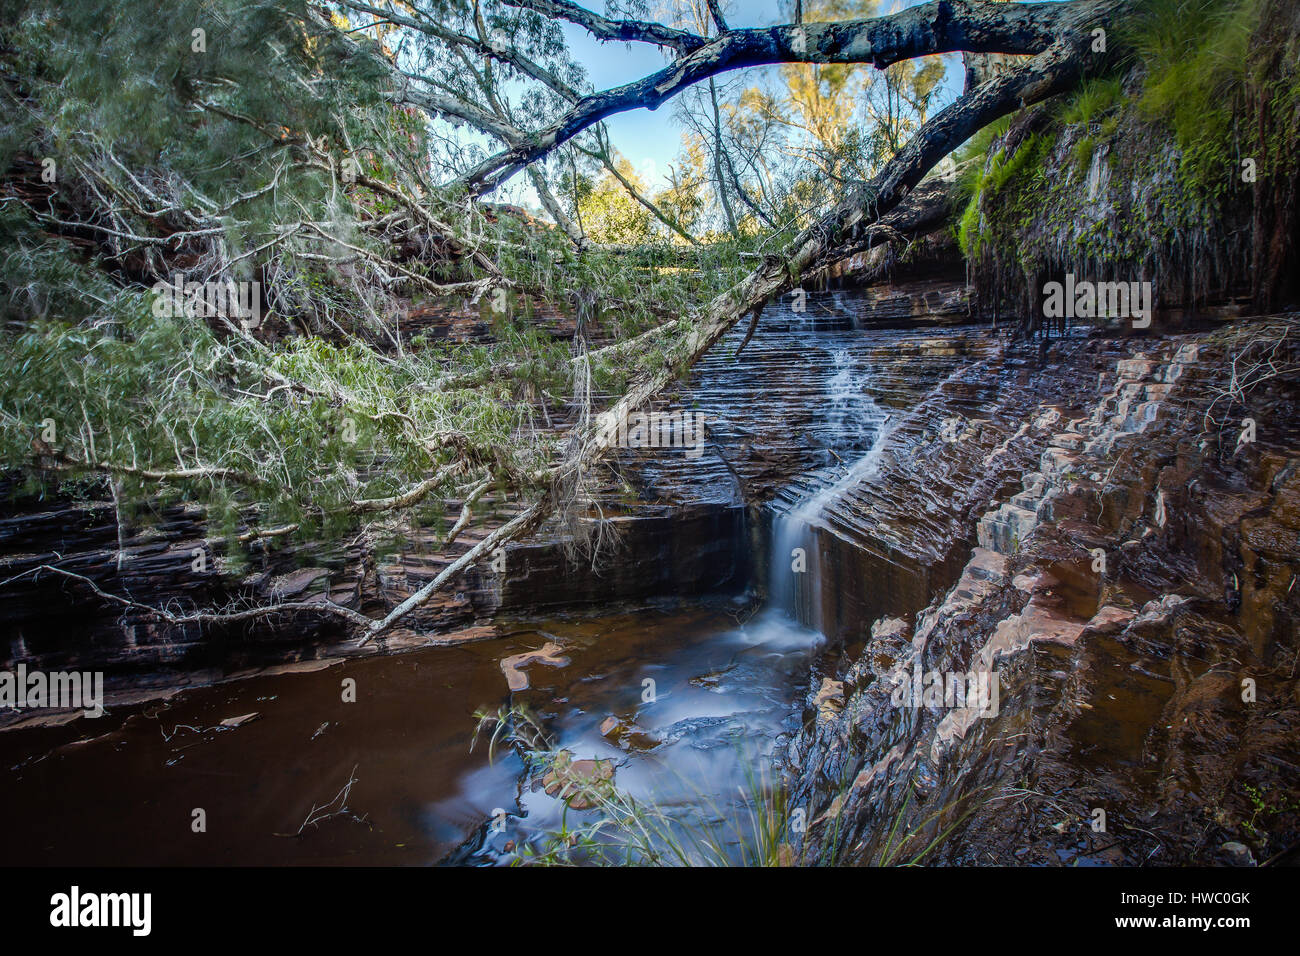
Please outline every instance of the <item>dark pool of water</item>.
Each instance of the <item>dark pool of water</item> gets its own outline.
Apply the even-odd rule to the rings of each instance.
[[[512,703],[529,705],[560,747],[579,757],[613,759],[618,789],[640,800],[710,816],[745,798],[746,781],[791,719],[821,637],[769,611],[742,622],[746,609],[734,602],[706,602],[531,623],[509,638],[338,663],[312,672],[271,674],[200,688],[63,727],[0,733],[0,759],[6,769],[0,811],[13,825],[0,853],[5,864],[427,864],[438,862],[475,835],[500,809],[510,816],[509,838],[521,842],[560,823],[561,802],[529,787],[519,757],[499,750],[492,762],[483,743],[470,750],[477,714]],[[560,643],[570,663],[563,667],[530,665],[531,689],[510,695],[500,660],[549,641]],[[611,741],[599,729],[612,716],[624,727]],[[477,859],[499,861],[505,835]],[[356,702],[342,701],[345,679],[356,681]],[[206,832],[193,832],[194,809],[206,814]],[[230,728],[221,722],[252,713],[260,716]],[[344,814],[335,798],[352,779]],[[646,679],[654,680],[654,701],[646,701]]]

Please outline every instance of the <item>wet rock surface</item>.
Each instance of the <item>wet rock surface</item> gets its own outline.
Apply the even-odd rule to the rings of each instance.
[[[780,523],[784,514],[801,511],[810,530],[798,541],[808,552],[814,568],[800,584],[801,618],[833,637],[859,640],[878,616],[917,610],[959,576],[978,521],[990,502],[1021,477],[1052,437],[1062,416],[1080,407],[1102,372],[1127,352],[1118,341],[1067,339],[1042,348],[1013,347],[993,336],[970,339],[921,339],[891,344],[892,359],[877,357],[869,390],[877,393],[888,414],[871,454],[848,464],[802,474],[778,496],[772,507]],[[917,396],[899,383],[919,380],[921,367],[946,370]],[[773,560],[788,559],[783,546],[773,545]],[[942,358],[945,350],[954,358],[948,367]]]
[[[738,328],[701,363],[675,396],[667,396],[655,409],[704,415],[706,424],[701,448],[624,449],[598,479],[599,505],[585,520],[607,540],[595,555],[575,557],[554,528],[509,548],[502,572],[483,562],[408,618],[400,632],[376,645],[381,651],[487,622],[499,614],[542,613],[669,594],[737,593],[767,574],[753,557],[762,553],[772,498],[810,476],[843,469],[874,437],[872,421],[856,421],[865,403],[906,410],[972,358],[998,348],[982,329],[936,332],[859,329],[865,302],[860,292],[810,293],[805,310],[796,312],[791,300],[773,304],[739,359],[735,354],[745,331]],[[377,615],[392,609],[516,512],[487,501],[488,520],[439,551],[439,528],[414,525],[405,531],[396,554],[374,561],[358,541],[329,547],[307,544],[285,548],[251,543],[238,564],[212,539],[197,509],[172,505],[155,516],[118,514],[110,503],[32,499],[11,484],[0,524],[0,573],[5,577],[3,634],[7,657],[50,669],[66,666],[105,668],[123,674],[158,668],[236,668],[350,652],[348,640],[335,624],[304,614],[247,627],[177,626],[94,594],[93,588],[181,611],[214,605],[327,600]],[[918,594],[913,564],[898,587]],[[447,501],[443,512],[455,516],[463,502]],[[52,565],[82,577],[74,579],[43,569]],[[827,387],[837,380],[838,400]]]
[[[499,763],[468,747],[477,714],[520,704],[534,709],[584,776],[686,815],[744,811],[734,798],[754,769],[776,761],[811,828],[781,851],[788,862],[1118,864],[1277,862],[1296,844],[1300,745],[1295,573],[1300,532],[1300,440],[1295,382],[1277,375],[1242,402],[1231,387],[1227,345],[1213,335],[1160,339],[1075,338],[1016,345],[987,329],[863,329],[853,294],[810,295],[807,313],[774,304],[738,359],[739,329],[656,408],[706,416],[701,448],[625,449],[602,475],[599,517],[618,532],[594,558],[574,558],[554,528],[509,549],[504,573],[483,565],[364,656],[332,634],[295,623],[245,634],[175,633],[88,598],[75,583],[27,573],[57,558],[108,589],[184,602],[235,594],[333,600],[374,611],[394,606],[478,540],[469,534],[445,555],[432,552],[432,531],[415,527],[397,554],[369,567],[354,550],[270,552],[242,576],[192,574],[193,549],[205,545],[200,516],[175,506],[157,523],[120,526],[111,507],[18,499],[0,523],[7,575],[25,575],[4,619],[12,661],[110,669],[109,717],[9,715],[0,743],[12,780],[4,801],[13,818],[47,819],[10,847],[23,860],[106,862],[509,862],[566,812],[566,781],[536,782],[514,755]],[[219,849],[171,846],[166,821],[212,791],[238,813],[241,838]],[[97,780],[134,779],[112,802],[122,838],[103,839],[74,824]],[[356,772],[347,812],[301,830],[314,809]],[[365,706],[337,709],[343,677],[356,677]],[[802,549],[803,570],[787,572],[792,545]],[[1258,425],[1252,442],[1238,440],[1246,416]]]
[[[1216,336],[1166,340],[1116,365],[1087,414],[1062,416],[1017,492],[979,518],[977,546],[955,587],[910,619],[879,622],[861,655],[844,670],[845,709],[829,722],[811,690],[804,731],[792,737],[787,753],[796,796],[817,820],[802,848],[804,858],[898,863],[921,853],[926,862],[1144,865],[1284,860],[1299,837],[1300,699],[1295,674],[1297,597],[1293,585],[1300,548],[1292,477],[1300,460],[1296,382],[1272,379],[1249,398],[1249,409],[1222,400],[1232,365]],[[962,707],[938,697],[915,705],[897,690],[932,674],[972,677],[997,674],[996,708]],[[1239,443],[1241,415],[1268,416],[1254,443]]]

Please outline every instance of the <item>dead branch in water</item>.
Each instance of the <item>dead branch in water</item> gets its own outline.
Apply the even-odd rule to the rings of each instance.
[[[349,775],[349,779],[331,801],[319,807],[313,802],[312,807],[303,822],[295,833],[276,833],[272,835],[286,837],[301,837],[308,826],[318,827],[320,823],[338,816],[346,816],[359,823],[365,823],[367,815],[358,816],[350,810],[347,804],[351,789],[357,781],[355,774],[357,768],[355,764]],[[337,809],[330,809],[337,804]]]

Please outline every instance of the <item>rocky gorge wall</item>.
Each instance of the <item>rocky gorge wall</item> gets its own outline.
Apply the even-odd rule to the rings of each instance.
[[[1137,3],[1116,47],[1126,51],[1071,93],[1014,114],[972,138],[961,158],[970,164],[961,180],[954,225],[972,284],[971,307],[975,313],[1018,323],[1028,332],[1043,327],[1043,286],[1071,274],[1078,279],[1148,283],[1153,293],[1155,329],[1182,331],[1237,317],[1275,313],[1300,302],[1300,164],[1294,146],[1300,127],[1300,10],[1288,0],[1225,0],[1185,6]],[[1123,317],[1111,317],[1109,326],[1121,328]]]
[[[842,464],[832,456],[840,432],[854,427],[855,404],[834,409],[826,385],[837,374],[850,404],[868,395],[890,409],[906,411],[966,364],[979,361],[983,384],[949,383],[933,408],[972,409],[1020,372],[1000,374],[991,358],[1001,347],[978,329],[930,335],[904,330],[912,321],[884,321],[879,294],[837,284],[826,291],[810,291],[805,309],[797,311],[792,297],[770,305],[757,332],[736,357],[745,330],[737,328],[695,368],[688,382],[652,406],[659,412],[703,415],[707,421],[702,448],[624,449],[594,477],[597,505],[581,520],[604,541],[594,554],[573,554],[564,534],[553,527],[508,549],[503,572],[484,562],[407,619],[377,650],[483,635],[494,619],[607,603],[761,588],[772,498]],[[224,628],[169,624],[92,589],[182,611],[205,605],[253,605],[277,600],[330,601],[378,614],[397,605],[514,512],[485,498],[486,525],[441,550],[439,541],[463,505],[458,499],[441,502],[394,529],[399,547],[374,554],[365,540],[283,547],[249,540],[234,555],[210,534],[198,509],[179,504],[140,513],[118,513],[110,501],[29,497],[11,483],[0,523],[4,647],[12,660],[47,667],[231,667],[277,658],[353,652],[338,629],[307,614],[255,627]],[[454,305],[440,313],[416,310],[404,322],[405,333],[477,341],[491,333],[480,309]],[[913,597],[932,588],[918,547],[904,566],[886,561],[862,572],[898,576],[897,589]],[[916,274],[904,270],[893,279],[891,295],[924,310],[935,300],[932,262]],[[562,314],[542,309],[538,318],[560,338],[571,332]],[[938,427],[933,417],[913,420],[908,429]],[[842,556],[854,561],[862,542],[855,542]],[[947,324],[955,313],[943,312],[935,324]],[[80,579],[41,569],[56,566]],[[834,364],[852,352],[848,368]]]
[[[947,345],[962,356],[942,379],[917,399],[891,406],[884,438],[874,451],[869,474],[854,474],[851,467],[829,493],[809,535],[815,564],[806,598],[816,607],[805,619],[834,639],[862,639],[877,616],[921,607],[958,577],[979,516],[1042,450],[1063,411],[1078,407],[1103,370],[1131,348],[1120,340],[1074,338],[1051,343],[1013,344],[1003,338],[983,335]],[[908,361],[921,362],[923,345],[899,343],[894,350],[904,360],[895,365],[883,362],[879,377],[906,376]],[[774,502],[778,510],[807,491],[808,476],[799,476]],[[771,561],[788,560],[788,555],[772,553]]]
[[[804,859],[868,862],[1028,863],[1046,864],[1267,862],[1294,848],[1300,825],[1296,787],[1300,750],[1296,568],[1300,553],[1300,430],[1293,317],[1231,332],[1166,340],[1116,363],[1086,413],[1051,415],[1050,436],[1015,491],[979,518],[978,540],[953,588],[914,612],[876,620],[863,652],[835,673],[817,675],[808,695],[804,729],[790,740],[787,757],[795,805],[806,806],[811,825],[801,850]],[[899,690],[928,684],[930,676],[994,674],[1000,691],[994,714]],[[1277,372],[1244,394],[1235,378],[1265,340]]]
[[[654,410],[707,416],[702,448],[624,449],[595,476],[596,504],[581,522],[598,531],[604,543],[592,554],[574,554],[565,534],[553,527],[507,549],[503,571],[482,561],[368,652],[490,636],[493,620],[656,597],[739,592],[752,585],[759,568],[767,501],[802,473],[831,463],[832,426],[823,419],[823,379],[831,375],[832,353],[850,345],[896,372],[881,376],[880,390],[905,406],[985,345],[979,335],[957,334],[929,342],[921,335],[901,354],[894,331],[860,339],[872,319],[872,302],[856,292],[811,293],[806,313],[775,303],[739,360],[734,356],[744,332],[738,329],[695,369],[689,382],[654,405]],[[246,541],[234,561],[222,542],[212,538],[199,510],[179,503],[143,513],[118,513],[111,502],[81,499],[72,494],[34,499],[12,483],[0,521],[0,572],[3,576],[3,644],[11,660],[48,668],[70,666],[133,670],[155,667],[231,669],[276,659],[356,652],[338,629],[306,614],[253,627],[225,628],[167,623],[106,594],[182,611],[205,605],[245,606],[279,600],[330,601],[374,614],[389,611],[514,513],[486,498],[487,524],[442,550],[439,543],[463,502],[444,501],[393,530],[400,543],[396,550],[374,554],[365,540],[280,547]],[[408,331],[442,321],[449,336],[481,337],[484,327],[463,328],[464,308],[410,322]],[[836,349],[807,347],[822,336],[838,337]]]

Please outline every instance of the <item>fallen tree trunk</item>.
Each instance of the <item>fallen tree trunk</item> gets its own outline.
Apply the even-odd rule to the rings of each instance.
[[[800,277],[842,253],[882,242],[897,233],[884,221],[912,194],[912,207],[898,212],[897,224],[913,223],[918,229],[937,215],[949,190],[942,182],[913,191],[936,164],[982,127],[1017,110],[1074,87],[1085,73],[1091,59],[1091,36],[1082,29],[1070,32],[1012,72],[996,76],[934,116],[873,179],[857,188],[849,199],[796,237],[782,255],[773,255],[745,279],[710,302],[699,314],[696,329],[684,338],[662,368],[637,380],[620,400],[593,420],[584,435],[576,437],[577,452],[552,472],[551,494],[500,528],[383,619],[371,625],[361,639],[364,644],[393,626],[400,618],[428,600],[448,580],[483,555],[537,528],[556,507],[556,491],[613,450],[620,423],[693,365],[742,318],[796,285]]]
[[[877,223],[864,230],[859,237],[827,252],[819,268],[825,269],[850,257],[891,242],[904,243],[926,236],[948,225],[957,211],[958,181],[964,169],[955,166],[944,173],[928,176],[887,215],[883,216]]]
[[[556,464],[510,484],[518,491],[541,490],[519,515],[495,530],[381,618],[374,620],[341,605],[290,603],[184,617],[184,621],[205,624],[250,620],[283,612],[333,614],[355,628],[363,644],[381,636],[483,556],[533,532],[557,512],[571,513],[584,472],[615,448],[620,423],[681,376],[744,316],[753,314],[814,271],[857,250],[933,225],[948,207],[948,187],[943,178],[924,180],[938,162],[982,127],[1004,115],[1073,87],[1092,64],[1102,60],[1091,52],[1093,18],[1118,7],[1116,0],[1056,5],[1074,15],[1057,14],[1062,34],[1042,43],[1038,53],[1008,72],[991,78],[930,119],[873,179],[856,187],[842,203],[797,235],[781,253],[765,257],[750,275],[702,307],[693,318],[690,330],[671,342],[664,363],[642,374],[615,404],[571,432],[569,449]],[[876,56],[905,56],[904,49],[928,49],[939,28],[918,23],[921,39],[878,37],[880,46],[870,46]],[[952,10],[1041,10],[1050,5],[994,4],[986,3],[936,4],[917,9],[952,20]],[[944,43],[976,43],[955,27]],[[585,355],[575,359],[577,375],[589,374]],[[152,609],[161,619],[182,620],[161,610]],[[370,184],[369,177],[358,177],[358,184]],[[129,601],[133,611],[147,608]]]

